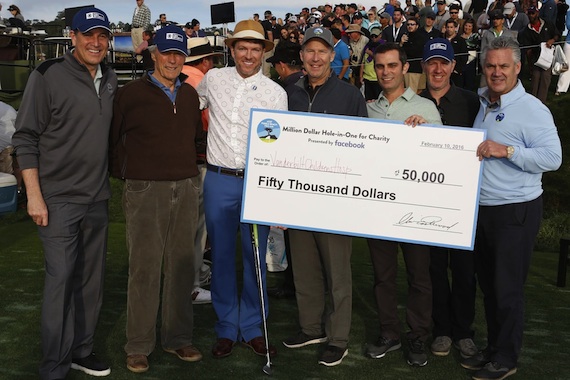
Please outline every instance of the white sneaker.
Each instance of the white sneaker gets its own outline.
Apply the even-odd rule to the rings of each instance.
[[[204,289],[200,287],[196,287],[192,293],[192,303],[195,304],[207,304],[212,302],[211,299],[211,292],[208,290]]]

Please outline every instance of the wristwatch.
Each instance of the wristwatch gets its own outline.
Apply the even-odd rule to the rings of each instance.
[[[512,157],[514,153],[514,151],[515,151],[513,146],[507,146],[507,159],[513,158]]]

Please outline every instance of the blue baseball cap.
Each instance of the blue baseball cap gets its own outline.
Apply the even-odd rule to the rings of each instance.
[[[441,58],[451,62],[454,60],[454,51],[450,41],[444,38],[435,38],[429,41],[424,45],[423,56],[423,62],[427,62],[429,60],[433,58]]]
[[[110,32],[111,32],[110,27],[109,20],[105,12],[97,8],[90,7],[80,9],[74,16],[72,23],[72,30],[77,30],[84,33],[96,28],[102,28]]]
[[[176,51],[181,53],[185,56],[188,56],[187,39],[186,33],[179,27],[172,24],[161,28],[157,31],[153,40],[155,45],[159,52],[163,53],[170,51]]]

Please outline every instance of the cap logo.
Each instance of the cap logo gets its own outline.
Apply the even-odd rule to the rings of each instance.
[[[446,44],[442,43],[434,43],[430,45],[430,50],[447,50],[447,48]]]
[[[318,27],[319,28],[315,28],[313,32],[314,32],[315,35],[319,35],[323,33],[324,32],[322,28]]]
[[[183,36],[177,33],[166,33],[166,37],[165,35],[166,40],[174,40],[179,42],[183,42]]]
[[[105,21],[105,17],[101,13],[95,12],[87,12],[85,16],[87,20],[96,19],[102,20]]]

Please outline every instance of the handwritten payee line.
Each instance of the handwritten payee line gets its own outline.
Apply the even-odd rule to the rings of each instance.
[[[321,170],[303,168],[286,166],[274,165],[272,163],[271,167],[279,168],[283,168],[297,170],[315,172],[320,172],[324,173],[337,174],[354,176],[358,176],[359,177],[363,175],[356,173],[346,173],[341,171]]]

